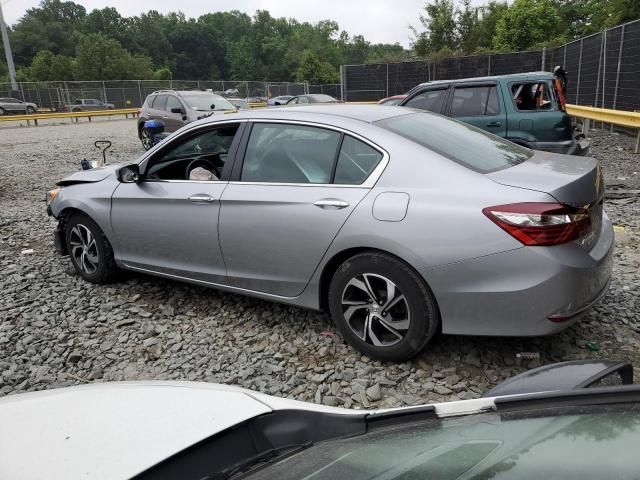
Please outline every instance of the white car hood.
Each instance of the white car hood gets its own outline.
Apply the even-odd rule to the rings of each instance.
[[[0,479],[119,479],[130,478],[178,452],[210,436],[251,418],[275,410],[288,408],[351,413],[347,410],[318,406],[261,395],[242,389],[213,384],[185,382],[126,382],[98,384],[16,395],[0,399]]]

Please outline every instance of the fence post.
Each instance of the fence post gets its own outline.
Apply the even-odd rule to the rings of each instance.
[[[580,89],[581,71],[582,65],[583,43],[583,38],[581,38],[580,41],[580,49],[578,67],[578,74],[576,90],[576,98],[575,103],[579,105],[579,93]]]
[[[386,97],[389,97],[389,65],[390,64],[386,63]]]
[[[140,107],[142,107],[143,103],[142,93],[140,80],[137,81],[138,86]]]
[[[543,47],[542,51],[541,68],[542,66],[541,71],[545,71],[546,61],[546,54],[547,50],[546,47]]]
[[[486,75],[491,76],[491,55],[488,55],[488,74]]]
[[[617,105],[617,101],[619,81],[620,75],[622,54],[623,50],[623,46],[625,38],[625,24],[622,25],[620,44],[618,56],[617,68],[615,84],[613,104],[612,109],[616,109]],[[612,128],[613,130],[613,125]]]
[[[594,107],[597,107],[597,99],[600,87],[600,83],[603,64],[602,60],[604,47],[603,46],[606,30],[603,32],[601,32],[601,42],[599,56],[597,77],[596,88],[594,99]]]
[[[562,67],[564,70],[566,63],[566,58],[567,44],[565,44],[564,47],[563,60]]]
[[[340,68],[341,88],[341,100],[346,103],[346,77],[345,66],[341,64]]]

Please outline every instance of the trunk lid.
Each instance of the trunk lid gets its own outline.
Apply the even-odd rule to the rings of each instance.
[[[552,154],[539,151],[535,151],[533,156],[526,161],[512,167],[487,174],[489,178],[499,184],[547,193],[562,203],[577,207],[584,207],[596,204],[604,197],[604,183],[599,163],[595,158]]]
[[[490,179],[499,184],[541,192],[549,194],[559,202],[570,206],[587,209],[590,216],[592,228],[590,233],[579,240],[580,244],[589,249],[597,242],[601,228],[605,187],[604,181],[598,160],[590,157],[584,157],[552,154],[539,151],[535,151],[533,156],[525,162],[506,169],[486,174]]]

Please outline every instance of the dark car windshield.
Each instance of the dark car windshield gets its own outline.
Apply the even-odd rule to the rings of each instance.
[[[188,107],[194,110],[201,110],[205,111],[216,110],[235,110],[234,105],[222,97],[216,95],[196,94],[182,94],[181,97]]]
[[[534,413],[504,415],[486,414],[394,427],[343,440],[321,443],[247,477],[253,480],[269,479],[358,480],[382,479],[389,480],[453,480],[461,478],[472,480],[523,480],[545,478],[566,480],[639,478],[640,458],[636,453],[640,440],[640,412],[608,407],[592,407],[581,411],[554,415]]]
[[[420,144],[473,170],[483,173],[487,173],[503,169],[521,163],[531,157],[533,153],[528,149],[520,146],[473,126],[449,118],[434,114],[421,112],[413,114],[397,116],[378,121],[375,124]]]

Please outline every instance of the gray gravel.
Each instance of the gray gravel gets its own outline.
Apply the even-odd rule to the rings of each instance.
[[[91,382],[143,379],[163,379],[220,382],[296,399],[353,408],[413,405],[427,402],[473,398],[508,377],[538,365],[575,358],[627,358],[640,368],[640,322],[637,316],[640,287],[638,235],[640,231],[640,201],[626,191],[640,188],[639,156],[632,154],[633,139],[593,130],[593,154],[602,160],[608,184],[613,185],[617,197],[606,208],[616,224],[625,228],[628,236],[617,249],[613,283],[607,296],[581,323],[558,335],[536,339],[437,337],[426,351],[410,362],[386,365],[358,354],[344,344],[327,315],[141,275],[127,274],[110,286],[94,286],[74,275],[68,260],[54,255],[51,234],[55,222],[45,214],[44,194],[59,179],[77,169],[81,158],[96,159],[100,153],[92,146],[95,139],[110,139],[115,144],[109,156],[112,161],[132,159],[142,152],[132,119],[65,125],[0,129],[0,395]],[[518,352],[539,352],[539,359],[520,360]],[[592,351],[590,342],[595,342],[598,351]]]

